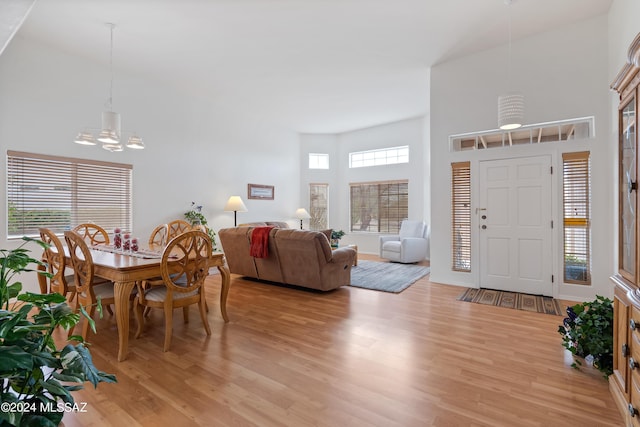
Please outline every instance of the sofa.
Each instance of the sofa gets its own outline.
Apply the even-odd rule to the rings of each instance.
[[[251,256],[251,247],[255,229],[263,227],[246,226],[218,230],[218,235],[231,273],[266,281],[286,284],[324,291],[329,291],[350,283],[352,266],[357,252],[352,248],[345,247],[333,250],[325,234],[321,232],[277,227],[269,229],[266,244],[268,255],[264,257]]]

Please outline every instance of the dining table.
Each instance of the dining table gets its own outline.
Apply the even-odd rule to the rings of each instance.
[[[127,358],[130,321],[130,298],[132,290],[138,281],[161,277],[161,248],[152,247],[138,252],[131,252],[112,249],[112,246],[90,246],[94,267],[94,275],[114,282],[115,315],[118,333],[118,361],[123,361]],[[213,252],[209,258],[209,268],[217,267],[221,275],[220,310],[225,323],[229,321],[226,306],[226,302],[230,286],[230,272],[225,261],[224,254],[219,252]],[[66,262],[71,263],[69,255],[65,253]]]

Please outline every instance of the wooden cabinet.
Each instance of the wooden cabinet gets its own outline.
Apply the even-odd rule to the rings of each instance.
[[[638,234],[640,228],[638,211],[640,199],[638,195],[638,137],[637,133],[638,103],[640,96],[640,33],[629,47],[628,61],[620,72],[610,87],[620,94],[620,102],[618,110],[618,216],[618,273],[611,277],[614,287],[614,371],[609,380],[610,389],[614,399],[625,419],[625,426],[640,426],[640,267],[639,258],[640,254]]]

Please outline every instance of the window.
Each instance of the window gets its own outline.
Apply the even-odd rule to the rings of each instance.
[[[7,238],[19,238],[25,235],[38,236],[38,227],[46,227],[59,234],[83,222],[93,222],[108,230],[118,227],[128,230],[132,230],[132,169],[131,165],[8,151],[7,156]]]
[[[313,153],[309,153],[309,169],[329,169],[329,155],[327,154]]]
[[[405,163],[409,162],[409,146],[402,146],[380,149],[349,153],[349,167],[354,168]]]
[[[564,282],[591,285],[590,258],[590,152],[585,152],[563,153],[563,200],[564,222]]]
[[[311,183],[309,187],[310,191],[310,213],[311,217],[310,222],[310,230],[324,230],[328,228],[328,184],[315,184]]]
[[[351,219],[350,230],[368,232],[397,234],[400,229],[401,222],[408,217],[408,181],[399,181],[350,184],[350,213]]]
[[[471,185],[470,162],[460,162],[458,163],[452,163],[451,194],[452,203],[451,220],[452,230],[452,270],[457,271],[471,272]]]

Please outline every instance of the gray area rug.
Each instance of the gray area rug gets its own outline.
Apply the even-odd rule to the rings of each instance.
[[[360,260],[357,266],[353,266],[351,272],[351,286],[356,287],[387,292],[398,293],[407,288],[416,281],[430,273],[430,267],[406,264]]]

